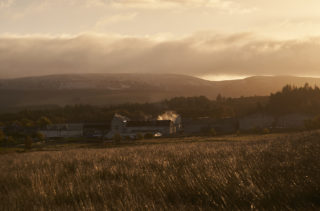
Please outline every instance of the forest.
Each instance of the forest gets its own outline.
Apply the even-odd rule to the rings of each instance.
[[[126,116],[132,119],[141,120],[153,119],[164,112],[170,110],[177,112],[184,118],[192,118],[207,117],[219,119],[231,117],[236,118],[256,113],[262,113],[277,116],[293,113],[301,113],[310,114],[316,117],[320,112],[320,90],[318,86],[313,87],[307,84],[303,87],[299,87],[288,85],[284,87],[280,92],[273,93],[269,96],[258,96],[234,98],[225,98],[219,94],[213,101],[203,96],[189,97],[177,97],[159,102],[155,103],[129,103],[113,106],[104,106],[82,105],[67,106],[48,109],[32,110],[26,109],[22,111],[14,113],[8,113],[0,114],[0,125],[6,125],[17,124],[25,127],[40,126],[44,121],[48,121],[52,123],[74,123],[109,122],[112,118],[115,112]]]

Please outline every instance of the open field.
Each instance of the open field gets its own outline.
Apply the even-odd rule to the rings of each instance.
[[[35,146],[35,151],[20,153],[8,153],[0,155],[0,210],[150,210],[208,210],[212,209],[239,210],[320,210],[320,132],[305,132],[301,133],[254,136],[232,136],[208,138],[194,138],[143,140],[132,143],[115,144],[111,143],[79,144],[55,144],[43,146]]]

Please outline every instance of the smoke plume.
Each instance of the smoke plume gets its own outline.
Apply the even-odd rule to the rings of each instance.
[[[177,121],[176,120],[179,116],[176,112],[172,111],[167,111],[161,115],[158,116],[157,120],[171,120],[173,122]]]

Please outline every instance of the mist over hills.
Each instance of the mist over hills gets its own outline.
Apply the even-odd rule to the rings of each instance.
[[[266,96],[273,92],[279,91],[284,85],[289,84],[298,86],[302,86],[306,83],[312,85],[320,85],[320,78],[295,77],[291,76],[255,76],[240,80],[222,81],[209,81],[190,76],[171,74],[133,74],[77,74],[55,75],[9,79],[0,79],[0,95],[1,109],[31,106],[58,105],[86,104],[101,105],[111,105],[129,102],[139,102],[139,103],[160,101],[161,100],[178,96],[197,96],[202,95],[207,97],[213,99],[219,94],[228,97],[253,96]]]

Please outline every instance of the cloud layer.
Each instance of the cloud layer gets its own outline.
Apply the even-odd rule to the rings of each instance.
[[[172,73],[195,75],[312,75],[320,75],[320,61],[318,57],[320,53],[320,37],[316,37],[302,40],[286,40],[278,41],[258,38],[252,34],[243,34],[225,35],[203,32],[179,39],[159,40],[146,37],[111,36],[106,35],[86,34],[73,37],[17,36],[1,36],[0,41],[0,78],[67,73],[93,73],[100,72],[104,73],[133,72]]]

